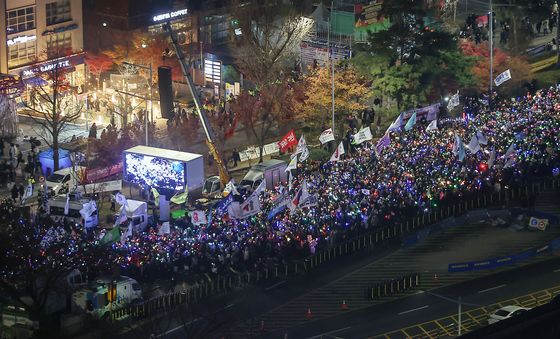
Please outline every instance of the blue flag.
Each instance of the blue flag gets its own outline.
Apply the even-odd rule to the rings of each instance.
[[[287,205],[283,204],[271,210],[268,214],[267,219],[269,220],[273,219],[276,215],[280,213],[285,209]]]
[[[230,193],[224,198],[219,201],[215,206],[216,210],[216,215],[221,216],[227,213],[228,207],[233,201],[234,197],[233,198],[234,194]]]
[[[416,112],[414,112],[412,116],[409,119],[405,126],[405,131],[408,131],[412,129],[412,128],[416,123]]]

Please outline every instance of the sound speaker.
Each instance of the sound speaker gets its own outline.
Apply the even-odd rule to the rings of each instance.
[[[158,85],[160,97],[160,105],[162,118],[170,119],[174,116],[173,95],[172,88],[171,67],[165,66],[159,66],[158,69]]]

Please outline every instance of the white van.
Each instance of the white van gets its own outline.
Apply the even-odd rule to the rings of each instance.
[[[48,200],[48,212],[50,216],[54,221],[58,222],[64,219],[68,220],[74,223],[79,224],[87,228],[91,228],[98,225],[98,212],[95,202],[88,198],[83,198],[79,192],[69,193],[69,200],[68,204],[69,206],[67,215],[64,213],[67,199],[66,194],[56,196]],[[85,207],[91,204],[93,210],[90,216],[84,219],[80,211]]]
[[[48,189],[52,191],[54,195],[67,193],[69,190],[73,190],[78,183],[78,176],[83,170],[84,172],[86,168],[82,166],[75,166],[75,173],[72,167],[62,169],[55,172],[46,179],[45,184],[48,188]]]
[[[264,179],[266,182],[266,189],[272,189],[281,183],[286,183],[287,179],[287,174],[285,170],[287,166],[286,162],[276,159],[272,159],[253,166],[240,183],[240,186],[250,189],[256,189]]]

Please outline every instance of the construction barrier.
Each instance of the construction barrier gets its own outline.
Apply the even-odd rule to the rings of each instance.
[[[417,273],[415,273],[379,283],[372,286],[368,287],[367,292],[367,298],[373,300],[379,299],[383,297],[390,296],[408,291],[414,289],[420,285],[420,275]]]

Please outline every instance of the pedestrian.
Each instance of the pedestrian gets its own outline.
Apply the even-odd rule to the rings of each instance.
[[[116,198],[115,194],[111,194],[111,203],[110,210],[114,212],[116,211]]]
[[[238,167],[237,166],[238,161],[241,161],[239,152],[237,148],[234,148],[232,154],[232,159],[234,163],[234,167]]]
[[[16,203],[19,196],[19,191],[17,186],[14,182],[11,191],[11,196],[15,204],[15,201]]]
[[[97,127],[95,121],[90,128],[90,129],[89,133],[88,138],[96,139],[97,137]]]
[[[25,192],[25,186],[24,188],[23,184],[20,184],[18,190],[19,195],[21,199],[23,199]],[[16,186],[15,184],[14,186]]]
[[[17,157],[17,163],[15,167],[18,168],[19,164],[23,162],[24,162],[23,159],[23,155],[21,151],[22,150],[18,150]]]

